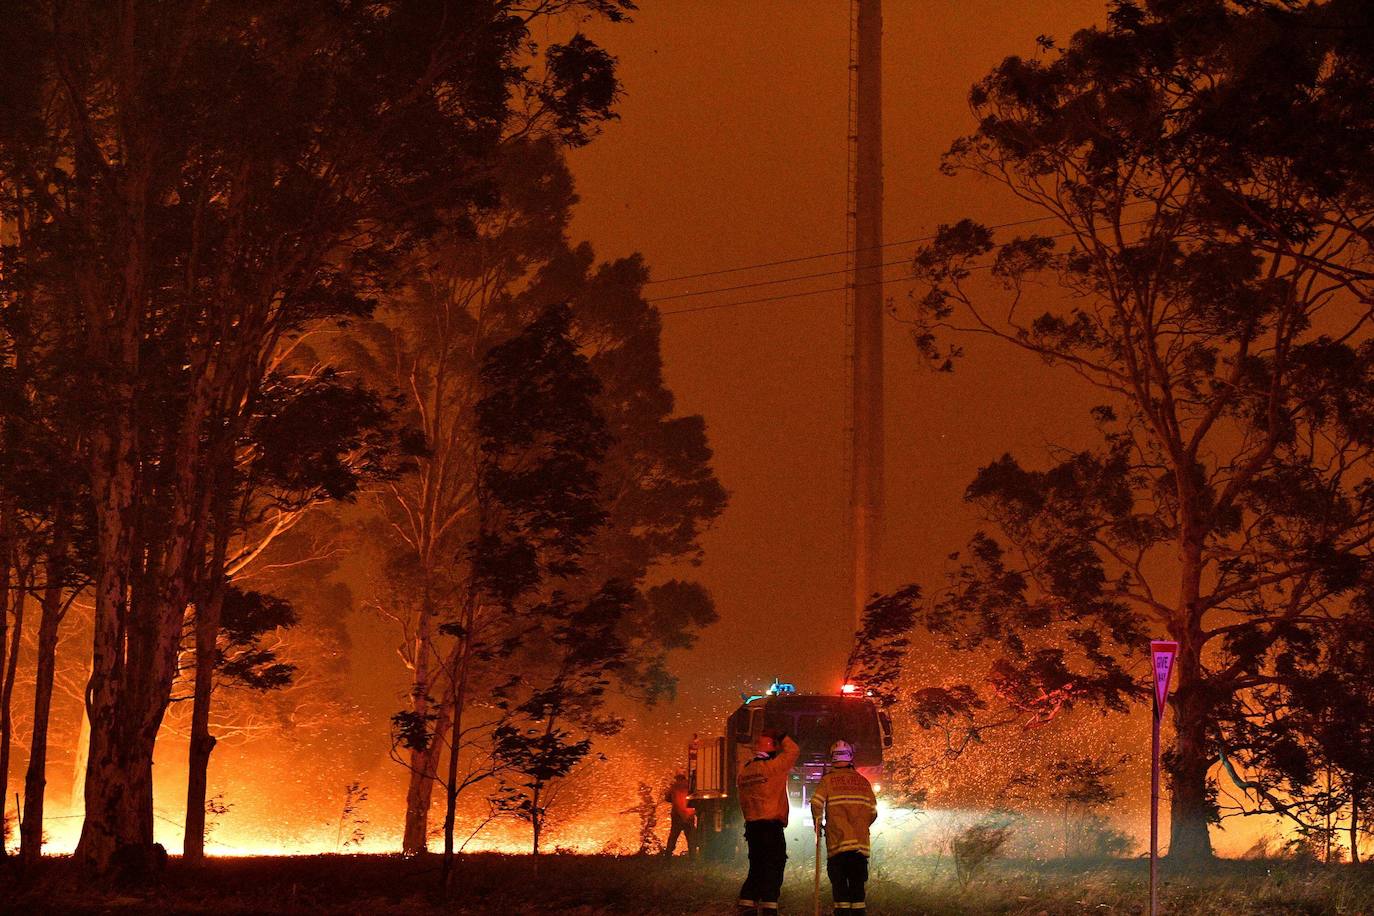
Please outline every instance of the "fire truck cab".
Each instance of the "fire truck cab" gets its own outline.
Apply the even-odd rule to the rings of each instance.
[[[839,694],[798,694],[792,685],[775,681],[765,695],[745,697],[744,703],[729,716],[722,736],[695,741],[689,750],[688,769],[692,801],[697,813],[699,843],[708,858],[732,858],[742,845],[743,822],[735,794],[738,770],[752,757],[752,744],[764,730],[783,730],[800,744],[801,755],[789,778],[789,796],[794,809],[793,822],[810,823],[809,800],[826,769],[830,745],[843,738],[855,747],[854,765],[876,785],[881,786],[884,749],[892,745],[890,720],[856,685],[846,685]]]

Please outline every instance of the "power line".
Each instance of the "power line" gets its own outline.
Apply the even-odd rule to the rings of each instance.
[[[728,308],[811,296],[826,293],[843,291],[850,288],[850,284],[798,293],[795,293],[708,305],[661,311],[663,316]],[[909,281],[914,278],[904,276],[880,281],[876,283],[856,284],[854,286],[883,285],[894,282]]]
[[[714,310],[779,301],[796,298],[802,298],[854,288],[914,281],[914,276],[901,276],[860,284],[849,284],[806,291],[706,305],[663,310],[659,313],[664,316]],[[703,295],[729,292],[766,285],[819,277],[840,273],[849,273],[849,269],[843,269],[779,280],[750,283],[692,293],[646,300],[651,303],[693,295]],[[967,267],[968,271],[990,270],[996,265],[990,263]],[[1060,239],[1078,234],[1073,230],[1044,237],[1050,239]],[[1123,227],[1149,222],[1149,218],[1119,224]],[[909,258],[885,263],[881,266],[909,263]],[[987,228],[993,229],[1016,225],[1016,222]]]
[[[645,285],[655,285],[741,272],[775,266],[779,266],[857,253],[868,249],[849,248],[841,250],[732,267],[648,280]],[[1030,218],[985,227],[991,230],[1010,228],[1058,219],[1059,217],[1052,215]],[[875,247],[882,249],[933,240],[938,236],[931,234],[887,243]],[[1139,201],[1124,205],[1122,210],[1148,203],[1148,201]]]
[[[715,288],[681,293],[646,299],[646,302],[655,303],[685,298],[696,297],[744,289],[789,283],[853,272],[849,267],[813,273],[747,283],[720,288]],[[910,257],[897,260],[884,262],[877,266],[884,267],[910,263]]]

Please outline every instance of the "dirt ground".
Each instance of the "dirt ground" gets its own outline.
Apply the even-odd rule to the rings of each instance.
[[[64,859],[47,860],[37,874],[22,875],[0,864],[0,914],[70,914],[329,914],[731,914],[743,869],[659,858],[550,855],[536,861],[527,856],[475,855],[462,859],[454,892],[447,901],[438,893],[439,859],[360,855],[340,856],[217,859],[196,870],[172,859],[157,886],[140,890],[83,885]],[[871,914],[1015,914],[1019,916],[1143,913],[1148,872],[1140,861],[1063,863],[999,862],[963,886],[946,861],[912,860],[896,864],[875,862],[869,897]],[[1166,872],[1160,908],[1168,914],[1374,914],[1374,867],[1300,865],[1287,862],[1223,862],[1198,873]],[[813,913],[811,864],[799,863],[789,869],[780,912],[789,916]],[[828,912],[828,889],[822,876],[822,912]]]

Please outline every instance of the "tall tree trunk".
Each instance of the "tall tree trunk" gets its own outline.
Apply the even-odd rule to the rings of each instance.
[[[8,799],[8,777],[10,765],[13,726],[12,717],[12,701],[13,689],[17,674],[17,663],[22,640],[23,615],[26,602],[26,583],[19,581],[11,588],[10,599],[13,624],[9,637],[8,656],[0,655],[4,667],[0,675],[0,799]],[[4,803],[0,801],[0,821],[4,817],[6,809]]]
[[[75,858],[97,872],[107,871],[122,847],[132,847],[128,872],[145,871],[157,863],[153,848],[153,751],[178,669],[178,657],[197,557],[202,557],[210,509],[203,475],[201,442],[210,396],[208,371],[196,366],[197,379],[170,452],[174,457],[167,516],[154,523],[131,512],[137,488],[134,473],[138,452],[131,411],[120,411],[111,432],[100,438],[92,477],[97,523],[96,607],[91,681],[86,692],[91,735],[85,790],[85,817]],[[145,557],[147,565],[137,569],[133,560]]]
[[[1169,859],[1176,862],[1207,861],[1213,857],[1209,829],[1213,811],[1206,778],[1213,759],[1207,741],[1212,712],[1201,654],[1205,643],[1200,602],[1203,566],[1202,551],[1204,533],[1188,509],[1197,501],[1188,474],[1179,474],[1179,498],[1182,516],[1179,547],[1180,575],[1178,615],[1170,629],[1179,646],[1173,669],[1176,688],[1171,702],[1174,712],[1175,740],[1166,760],[1171,798]]]
[[[1211,703],[1203,682],[1200,648],[1202,640],[1201,627],[1193,620],[1180,639],[1176,664],[1177,686],[1172,703],[1174,711],[1175,742],[1167,760],[1171,798],[1169,860],[1186,862],[1211,860],[1213,853],[1209,831],[1214,807],[1207,786],[1212,757],[1208,742],[1208,727],[1211,720]]]
[[[229,549],[233,533],[243,527],[247,506],[239,506],[235,475],[238,445],[249,411],[251,383],[243,389],[231,388],[229,403],[236,405],[231,421],[224,424],[205,449],[206,461],[217,470],[205,481],[199,497],[202,501],[199,519],[191,526],[198,536],[209,532],[209,551],[206,557],[203,539],[193,541],[193,567],[198,573],[195,594],[194,636],[195,670],[183,839],[183,860],[193,865],[204,862],[209,760],[218,740],[209,732],[216,669],[220,660],[218,644],[230,578]],[[182,484],[182,492],[188,496],[196,490],[189,481]]]
[[[190,864],[201,864],[204,860],[206,809],[209,761],[217,740],[210,732],[210,717],[215,669],[218,659],[218,640],[227,585],[224,576],[220,573],[211,589],[209,599],[195,609],[195,676],[190,740],[188,755],[188,776],[183,843],[183,860]]]
[[[1359,807],[1362,801],[1361,794],[1358,787],[1352,785],[1350,802],[1351,808],[1351,815],[1349,832],[1350,842],[1350,850],[1351,864],[1360,865],[1359,840]]]
[[[1331,768],[1329,760],[1326,767],[1326,796],[1323,803],[1325,808],[1325,826],[1323,838],[1324,842],[1324,864],[1330,865],[1331,859],[1333,834],[1332,825]]]
[[[434,738],[424,749],[415,748],[410,751],[408,764],[409,772],[402,849],[403,855],[417,855],[427,850],[429,816],[442,739],[439,719],[435,719]],[[412,653],[414,661],[411,695],[411,711],[421,723],[431,713],[431,646],[434,606],[431,594],[430,572],[426,569],[424,590]],[[437,712],[442,719],[443,709]]]
[[[8,656],[8,649],[11,636],[10,625],[13,567],[12,563],[13,551],[10,528],[11,515],[8,498],[0,497],[0,665]],[[8,778],[8,749],[4,753],[4,761],[0,768],[0,859],[6,854],[3,826],[7,812]],[[8,702],[0,711],[0,743],[8,743],[9,735]],[[13,635],[17,645],[18,635],[17,629]]]
[[[540,846],[543,821],[539,807],[543,782],[536,777],[532,790],[531,806],[532,838],[532,854],[537,858],[540,853]]]
[[[64,587],[67,572],[65,558],[66,553],[65,522],[60,516],[54,519],[54,541],[49,551],[45,569],[46,582],[41,602],[35,678],[34,710],[29,760],[25,778],[24,809],[21,831],[21,860],[26,864],[37,864],[42,851],[46,782],[47,742],[56,665],[56,651],[60,626],[65,612]]]
[[[536,775],[532,790],[531,808],[533,855],[537,858],[540,853],[540,846],[544,821],[544,816],[540,806],[545,780]],[[556,712],[546,707],[546,728],[544,736],[546,749],[554,730]]]
[[[112,726],[98,713],[92,727],[85,788],[86,817],[78,847],[78,858],[99,871],[107,870],[121,849],[139,848],[150,851],[154,841],[152,760],[155,731],[132,723],[126,727]]]
[[[473,624],[475,616],[474,599],[469,597],[466,603],[463,625],[463,632],[456,650],[455,665],[450,668],[454,695],[452,706],[448,777],[445,794],[446,800],[444,827],[444,854],[442,872],[442,884],[447,894],[453,878],[454,834],[458,788],[458,766],[461,749],[462,723],[473,636]]]
[[[98,661],[87,695],[91,729],[85,787],[85,818],[77,852],[77,861],[99,872],[107,871],[121,849],[131,847],[126,864],[132,876],[154,865],[153,762],[155,742],[165,714],[177,668],[177,658],[187,599],[178,589],[169,589],[161,603],[132,612],[126,662],[117,667],[119,679],[104,677]]]
[[[115,379],[113,397],[119,402],[108,430],[98,427],[92,435],[91,477],[96,523],[96,554],[91,670],[85,694],[86,714],[90,729],[83,792],[85,816],[75,858],[96,872],[107,869],[118,845],[145,837],[152,843],[151,809],[144,814],[137,810],[138,785],[121,771],[121,755],[127,753],[116,736],[128,713],[121,709],[121,690],[132,612],[128,596],[133,560],[134,458],[138,451],[131,423],[132,388],[127,371],[124,379]],[[136,347],[137,336],[122,327],[124,350]],[[131,367],[137,363],[126,351],[125,358]]]
[[[409,762],[409,777],[407,795],[407,806],[403,852],[408,855],[419,854],[427,850],[429,814],[432,807],[434,790],[442,757],[442,747],[448,736],[452,713],[453,694],[446,690],[446,695],[430,708],[435,716],[431,740],[424,750],[411,751]]]
[[[437,726],[433,738],[427,748],[411,750],[408,763],[409,769],[402,851],[404,855],[416,855],[427,851],[428,817],[433,800],[433,790],[439,757],[438,751],[441,739]]]

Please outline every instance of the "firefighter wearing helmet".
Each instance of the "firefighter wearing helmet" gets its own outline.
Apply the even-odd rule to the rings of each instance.
[[[813,819],[817,833],[824,833],[827,849],[827,872],[831,885],[836,915],[866,911],[865,895],[870,849],[870,828],[877,816],[876,796],[869,781],[853,767],[854,747],[841,739],[830,748],[832,769],[823,777],[811,799]]]
[[[740,769],[738,776],[738,796],[745,823],[745,836],[748,848],[749,871],[739,894],[739,913],[776,913],[787,856],[784,831],[788,821],[789,805],[787,790],[788,775],[800,756],[800,746],[786,734],[765,731],[754,743],[754,757]]]

